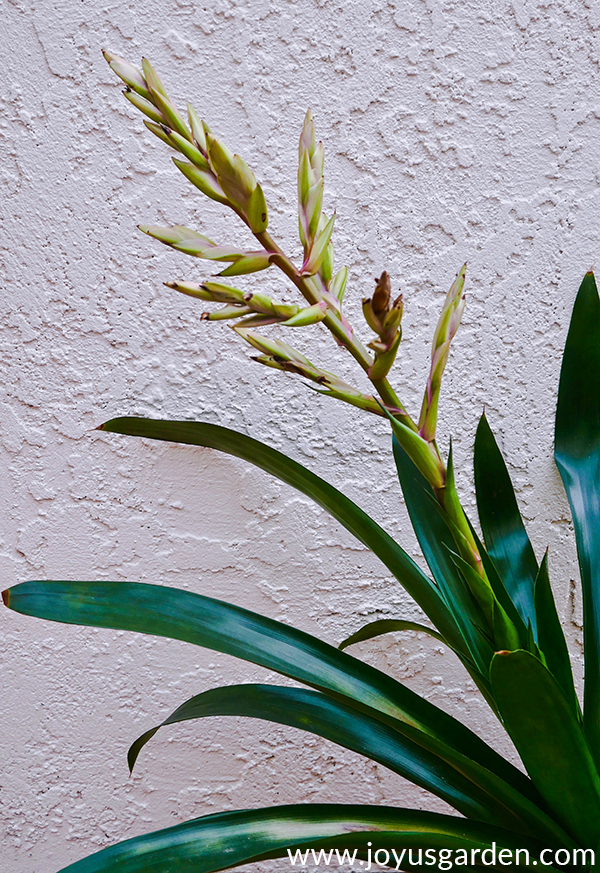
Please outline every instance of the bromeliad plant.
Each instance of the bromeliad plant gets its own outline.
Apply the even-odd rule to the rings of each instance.
[[[375,339],[363,347],[342,311],[348,269],[334,270],[332,235],[335,218],[323,214],[323,146],[316,141],[312,116],[307,114],[300,139],[298,180],[299,230],[303,254],[299,268],[269,235],[265,195],[244,160],[230,152],[188,105],[187,121],[179,114],[147,60],[140,71],[112,54],[104,53],[112,69],[125,83],[125,97],[147,116],[146,127],[179,154],[173,163],[203,194],[233,210],[253,233],[260,247],[252,251],[218,244],[188,227],[142,227],[142,231],[185,254],[228,264],[218,276],[233,277],[277,267],[301,294],[304,304],[288,303],[220,282],[166,282],[169,287],[222,308],[201,314],[208,321],[235,320],[235,331],[260,353],[255,361],[306,378],[322,393],[389,420],[393,434],[393,452],[405,501],[431,575],[424,574],[404,550],[350,499],[304,467],[262,443],[229,429],[197,422],[118,418],[101,425],[104,431],[209,447],[243,458],[311,497],[374,552],[416,601],[434,627],[399,619],[372,622],[335,648],[303,632],[230,604],[169,587],[121,582],[28,581],[3,592],[10,609],[55,621],[129,630],[175,638],[243,658],[300,682],[308,688],[250,684],[212,689],[190,699],[131,745],[128,762],[132,768],[142,748],[163,725],[220,715],[242,715],[302,728],[371,758],[448,802],[462,817],[377,806],[302,805],[223,813],[204,817],[110,847],[66,868],[72,873],[111,871],[213,871],[280,855],[299,847],[348,848],[363,857],[370,843],[390,849],[446,849],[527,848],[536,860],[544,847],[567,850],[596,849],[600,839],[600,306],[593,274],[586,274],[577,297],[562,364],[556,421],[555,457],[572,507],[584,596],[585,689],[582,712],[574,686],[568,651],[550,587],[547,553],[539,565],[521,519],[506,466],[485,416],[478,425],[474,455],[476,497],[483,543],[467,518],[457,496],[451,450],[445,462],[435,440],[440,382],[464,306],[464,266],[449,291],[433,339],[431,366],[419,419],[413,421],[387,379],[401,341],[402,297],[393,300],[389,276],[384,271],[362,310]],[[513,740],[528,775],[505,760],[471,730],[392,678],[343,652],[348,645],[389,632],[416,629],[430,634],[452,648]],[[360,365],[373,386],[370,395],[319,367],[282,339],[255,331],[269,325],[295,329],[320,322]],[[400,869],[421,869],[415,858],[406,858]],[[469,855],[468,869],[478,868],[478,857]],[[573,863],[588,863],[588,856],[570,856]],[[439,867],[439,856],[423,865]]]

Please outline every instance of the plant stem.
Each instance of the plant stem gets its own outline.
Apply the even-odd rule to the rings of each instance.
[[[448,515],[456,529],[455,540],[458,551],[480,576],[486,585],[489,585],[478,550],[452,481],[434,489],[436,499]],[[273,254],[272,262],[290,279],[311,306],[320,300],[314,290],[268,233],[265,231],[254,235],[265,249]],[[323,322],[341,346],[347,349],[368,375],[373,362],[372,358],[367,350],[344,325],[336,313],[329,309]],[[372,385],[391,414],[414,432],[418,434],[418,427],[403,406],[387,379],[371,380]],[[430,444],[440,463],[440,467],[446,480],[447,471],[434,439]]]
[[[274,256],[272,260],[296,286],[307,301],[312,305],[319,301],[313,290],[291,261],[274,241],[267,231],[255,234],[256,238],[267,251],[272,252]],[[367,374],[373,363],[372,357],[359,340],[348,335],[348,331],[336,313],[328,311],[323,321],[340,345],[347,349]],[[378,380],[370,380],[386,407],[408,427],[415,432],[419,429],[405,409],[387,379]]]

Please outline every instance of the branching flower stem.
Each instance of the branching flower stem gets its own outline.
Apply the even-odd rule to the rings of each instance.
[[[281,269],[284,274],[289,278],[311,305],[318,302],[317,297],[308,283],[281,249],[274,241],[268,232],[264,231],[254,235],[266,250],[273,253],[272,263]],[[329,310],[324,318],[323,322],[341,346],[345,347],[367,374],[373,362],[371,355],[359,340],[355,339],[353,334],[349,337],[348,332],[337,315]],[[371,380],[375,389],[390,412],[409,428],[416,433],[418,429],[416,425],[401,403],[388,380],[384,379]]]
[[[434,488],[435,495],[442,508],[446,511],[463,538],[458,545],[463,558],[473,567],[481,578],[487,582],[486,576],[476,544],[462,507],[455,495],[454,482],[450,486],[446,479],[447,470],[434,438],[427,442],[438,463],[443,485]],[[267,231],[254,234],[265,250],[273,253],[272,263],[280,268],[310,304],[318,303],[318,299],[311,287]],[[347,349],[367,374],[373,363],[371,355],[359,340],[355,338],[353,330],[349,332],[335,313],[329,310],[323,321],[338,343]],[[417,435],[418,427],[407,412],[387,379],[370,380],[391,416]]]
[[[316,389],[372,413],[389,417],[396,438],[433,489],[436,500],[449,519],[459,556],[476,572],[472,595],[482,606],[487,625],[491,620],[485,609],[490,588],[474,539],[456,492],[450,461],[446,468],[435,439],[440,384],[452,339],[458,328],[464,306],[463,290],[466,266],[460,270],[446,298],[434,337],[430,372],[418,424],[411,418],[387,379],[401,340],[402,295],[392,302],[390,280],[385,271],[377,282],[372,298],[363,300],[363,314],[377,337],[368,345],[374,355],[360,342],[340,310],[347,277],[345,268],[333,279],[333,247],[330,241],[336,215],[328,219],[322,211],[323,179],[323,145],[317,144],[311,112],[307,112],[300,140],[298,186],[300,235],[304,250],[304,262],[299,270],[267,231],[268,217],[264,193],[246,162],[217,139],[188,103],[188,124],[170,100],[153,67],[144,59],[141,71],[109,52],[104,53],[106,60],[125,83],[125,97],[147,116],[147,129],[188,160],[172,159],[186,178],[206,196],[232,209],[251,231],[262,249],[252,253],[217,244],[197,232],[181,226],[170,228],[145,227],[140,229],[182,252],[209,260],[231,262],[219,275],[236,276],[277,266],[299,291],[310,306],[290,319],[293,324],[303,325],[322,321],[340,346],[344,347],[364,370],[381,402],[348,385],[336,376],[320,369],[289,345],[251,332],[255,325],[287,322],[289,307],[272,302],[263,295],[242,292],[208,282],[201,286],[169,282],[169,286],[197,297],[227,304],[216,316],[220,318],[242,318],[235,327],[239,335],[264,354],[256,358],[265,365],[299,374],[321,385]]]

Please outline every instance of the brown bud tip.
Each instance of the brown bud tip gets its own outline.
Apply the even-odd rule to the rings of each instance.
[[[9,607],[10,591],[11,590],[7,589],[2,591],[2,599],[5,605],[5,606]]]
[[[379,316],[387,314],[389,310],[389,306],[391,294],[391,284],[389,276],[387,272],[383,271],[380,277],[376,281],[376,285],[372,300],[373,311]]]
[[[497,655],[507,655],[513,653],[509,650],[500,650],[494,653]]]

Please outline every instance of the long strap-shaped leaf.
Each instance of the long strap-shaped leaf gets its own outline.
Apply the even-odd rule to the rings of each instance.
[[[370,622],[345,639],[339,644],[338,648],[342,650],[357,643],[369,640],[382,635],[395,632],[408,631],[415,631],[427,634],[440,641],[445,642],[442,636],[431,628],[413,621],[398,619],[380,619]]]
[[[451,645],[456,647],[460,635],[443,599],[437,589],[400,546],[372,519],[347,497],[325,481],[290,458],[258,441],[230,429],[205,423],[181,421],[163,421],[134,417],[123,417],[113,419],[103,424],[100,429],[109,432],[212,448],[243,459],[262,469],[307,495],[334,517],[361,542],[373,551],[412,596]]]
[[[558,821],[584,848],[596,848],[600,835],[600,781],[582,729],[560,687],[550,672],[537,657],[525,651],[519,650],[512,652],[501,652],[495,655],[491,669],[492,686],[497,704],[506,728],[516,747],[530,776]]]
[[[466,763],[473,760],[535,802],[538,796],[528,779],[461,723],[387,675],[304,632],[233,605],[178,589],[141,583],[40,581],[22,583],[2,593],[5,604],[18,612],[60,622],[135,631],[179,639],[229,654],[276,671],[311,686],[341,697],[350,705],[369,710],[369,714],[384,720],[419,744],[441,756],[464,758]]]
[[[164,726],[188,720],[216,716],[244,716],[284,724],[317,734],[378,762],[443,799],[465,816],[523,832],[525,823],[529,834],[555,843],[562,838],[551,819],[513,790],[500,790],[484,792],[447,763],[368,715],[357,711],[316,691],[267,685],[246,684],[212,689],[187,700],[159,725],[146,732],[132,744],[128,754],[128,762],[131,770],[144,745]]]
[[[575,529],[583,592],[585,666],[584,701],[584,722],[586,734],[596,762],[600,767],[600,302],[593,273],[588,273],[581,284],[575,303],[565,348],[560,377],[555,430],[555,458],[570,504]]]
[[[534,599],[534,587],[538,569],[538,565],[518,508],[514,491],[504,460],[486,418],[483,414],[477,429],[474,452],[474,467],[477,504],[479,517],[486,547],[512,600],[527,627],[530,621],[537,640],[537,623]]]
[[[454,538],[439,510],[431,487],[394,436],[393,450],[400,483],[413,528],[432,574],[461,630],[463,640],[458,652],[468,654],[486,681],[492,651],[477,628],[482,620],[472,596],[450,556],[450,551],[456,549]]]
[[[294,857],[296,849],[323,849],[358,850],[358,857],[365,857],[371,848],[371,860],[378,848],[390,851],[390,866],[397,869],[411,869],[409,849],[464,849],[472,858],[471,851],[476,850],[474,865],[480,860],[482,851],[491,849],[528,850],[533,858],[540,854],[541,844],[499,828],[446,815],[385,807],[318,804],[233,811],[207,816],[120,843],[64,868],[61,873],[181,873],[209,873],[269,858]],[[489,869],[509,869],[498,862]],[[422,869],[436,871],[435,855],[433,865]],[[470,865],[459,869],[467,871],[474,869]],[[398,854],[398,860],[391,854],[394,848]]]
[[[535,605],[538,618],[538,644],[545,657],[548,668],[553,674],[572,706],[578,718],[581,717],[579,706],[574,684],[571,664],[565,637],[557,612],[550,582],[548,570],[548,553],[547,551],[540,566],[535,585]]]

